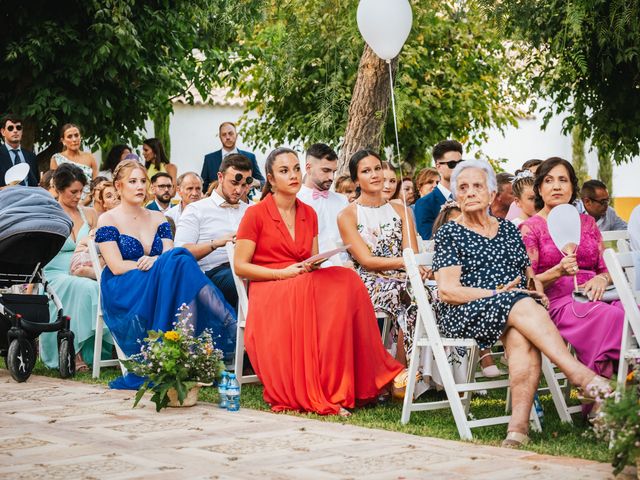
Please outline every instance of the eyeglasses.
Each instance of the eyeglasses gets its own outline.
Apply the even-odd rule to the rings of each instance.
[[[18,131],[21,131],[23,127],[22,126],[21,124],[16,124],[18,125],[9,125],[5,128],[10,132],[11,132],[15,129],[14,128]]]
[[[442,162],[438,162],[439,165],[448,165],[446,166],[450,169],[453,169],[460,163],[464,161],[465,160],[460,160],[456,161],[452,161]]]
[[[240,173],[236,173],[234,179],[237,182],[242,182],[243,178],[243,175]],[[254,180],[253,177],[249,176],[247,178],[246,176],[245,182],[247,185],[251,185],[252,184]]]
[[[600,200],[589,197],[588,196],[589,200],[590,200],[604,207],[609,205],[610,201],[610,198],[600,199]]]
[[[156,188],[161,190],[166,189],[168,190],[172,188],[172,186],[171,184],[167,185],[162,185],[158,184],[157,183]]]

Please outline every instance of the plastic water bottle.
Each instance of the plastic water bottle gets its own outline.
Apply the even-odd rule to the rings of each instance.
[[[542,405],[539,398],[538,394],[537,392],[534,396],[534,405],[535,411],[539,419],[541,427],[543,425],[544,421],[544,413]]]
[[[227,388],[228,388],[229,376],[228,372],[224,371],[222,374],[220,381],[218,385],[219,398],[220,400],[219,407],[225,409],[228,407]]]
[[[229,379],[227,387],[227,411],[238,411],[240,408],[240,386],[236,378],[236,374],[229,374]]]

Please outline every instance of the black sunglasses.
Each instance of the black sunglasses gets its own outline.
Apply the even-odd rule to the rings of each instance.
[[[10,132],[12,132],[14,129],[14,127],[17,131],[21,131],[23,127],[22,126],[21,124],[16,124],[18,125],[10,125],[5,128]]]
[[[243,175],[240,173],[236,173],[234,178],[236,182],[241,182],[243,178]],[[251,185],[253,182],[254,181],[253,177],[249,176],[247,177],[246,178],[246,183],[247,185]]]
[[[464,161],[465,160],[459,160],[457,161],[451,161],[443,162],[439,162],[437,163],[441,165],[445,164],[447,165],[449,169],[453,169],[460,163]]]

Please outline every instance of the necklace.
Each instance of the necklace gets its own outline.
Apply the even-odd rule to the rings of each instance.
[[[285,215],[285,212],[279,208],[278,209],[283,219],[283,220],[289,229],[294,229],[295,221],[295,212],[293,221],[291,221],[290,222],[288,213],[287,211]]]
[[[383,206],[387,203],[387,201],[383,201],[381,204],[373,205],[369,205],[365,204],[358,200],[356,200],[355,203],[363,207],[370,208],[379,208]]]

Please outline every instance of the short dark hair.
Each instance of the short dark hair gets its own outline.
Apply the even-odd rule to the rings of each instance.
[[[6,126],[6,122],[10,121],[15,124],[18,123],[22,123],[23,121],[21,117],[17,115],[13,114],[7,114],[2,117],[0,125],[0,128],[4,129]]]
[[[79,181],[84,187],[87,183],[87,177],[79,166],[68,163],[63,163],[56,168],[53,174],[53,184],[57,191],[61,192],[73,184],[74,182]]]
[[[158,172],[151,177],[151,183],[153,184],[157,183],[158,179],[162,177],[165,177],[171,179],[173,184],[173,178],[168,173],[164,172]]]
[[[561,165],[565,167],[569,175],[572,186],[572,194],[569,203],[573,204],[577,198],[578,188],[578,179],[571,163],[564,159],[559,157],[551,157],[542,162],[536,173],[536,176],[533,188],[535,195],[535,206],[538,211],[544,208],[544,202],[539,192],[539,189],[545,178],[554,167]]]
[[[435,163],[442,158],[446,153],[450,151],[454,151],[458,152],[462,155],[463,151],[461,143],[455,140],[443,140],[434,146],[432,150],[432,156]]]
[[[308,148],[306,154],[307,160],[310,156],[319,159],[325,159],[331,161],[337,161],[338,157],[335,151],[331,147],[326,144],[322,143],[315,143]]]
[[[533,167],[540,165],[543,161],[544,160],[538,159],[531,159],[524,162],[520,170],[527,170]]]
[[[349,161],[349,171],[351,179],[354,183],[357,179],[357,170],[359,162],[363,159],[369,156],[373,156],[379,160],[382,166],[383,163],[378,153],[372,150],[366,149],[362,149],[353,154]]]
[[[496,175],[497,189],[497,193],[501,193],[503,189],[504,185],[512,183],[514,179],[514,175],[510,173],[506,172],[502,172]]]
[[[240,171],[252,171],[253,167],[252,162],[244,155],[238,153],[234,153],[226,156],[222,161],[220,166],[219,171],[223,173],[230,167],[232,167]]]
[[[607,186],[602,181],[595,179],[585,181],[581,189],[580,194],[582,198],[585,198],[593,196],[596,194],[596,190],[599,189],[607,190]]]

